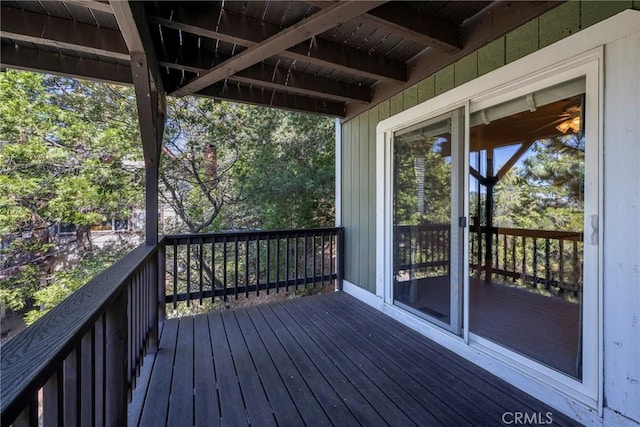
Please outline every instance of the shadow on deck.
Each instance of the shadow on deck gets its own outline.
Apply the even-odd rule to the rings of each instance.
[[[350,426],[411,425],[428,426],[501,425],[504,412],[519,412],[545,414],[551,411],[554,425],[576,425],[570,419],[510,385],[352,297],[341,292],[246,308],[166,321],[155,361],[149,358],[129,408],[129,424],[146,426],[231,425],[273,426],[326,425]]]

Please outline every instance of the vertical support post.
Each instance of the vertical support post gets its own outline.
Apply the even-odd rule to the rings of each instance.
[[[159,337],[159,329],[165,317],[165,306],[164,302],[165,294],[165,286],[166,248],[164,240],[158,243],[157,254],[151,258],[151,262],[156,264],[151,266],[149,283],[144,284],[149,287],[150,294],[148,304],[150,304],[150,315],[148,327],[150,328],[149,335],[149,351],[153,353],[157,352]]]
[[[156,245],[158,241],[158,164],[156,163],[146,165],[145,176],[145,243],[148,245]]]
[[[343,291],[343,284],[345,268],[344,266],[345,262],[345,253],[344,246],[345,248],[344,235],[344,228],[339,228],[337,235],[338,244],[337,247],[337,274],[336,291]]]
[[[487,178],[485,206],[486,222],[485,245],[485,282],[490,284],[492,277],[493,261],[492,257],[493,253],[493,193],[495,182],[494,176],[493,153],[493,149],[487,149]]]
[[[110,426],[127,424],[127,357],[127,302],[126,293],[122,292],[107,309],[105,318],[106,326],[105,366],[106,370],[105,399],[105,425]]]

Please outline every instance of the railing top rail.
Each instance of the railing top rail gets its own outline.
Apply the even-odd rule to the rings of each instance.
[[[195,233],[187,234],[167,235],[163,237],[167,244],[173,244],[179,240],[205,239],[230,237],[233,238],[237,237],[240,238],[247,236],[263,236],[268,237],[272,236],[301,235],[307,235],[316,234],[324,232],[334,232],[339,231],[343,227],[321,227],[319,228],[293,229],[273,230],[266,231],[260,230],[250,230],[234,231],[210,233]]]
[[[399,229],[407,229],[416,228],[420,230],[428,231],[443,230],[447,230],[451,228],[451,224],[445,223],[447,224],[433,223],[431,224],[418,224],[414,225],[410,224],[406,224],[394,225],[394,228]]]
[[[491,231],[498,234],[529,237],[559,239],[578,239],[582,240],[583,232],[574,231],[541,230],[516,228],[492,227]],[[482,225],[480,228],[482,231],[486,231],[487,227]],[[477,226],[470,229],[473,231],[477,230]]]
[[[0,397],[0,410],[3,420],[7,414],[15,411],[28,402],[30,392],[35,387],[40,387],[54,372],[56,365],[61,362],[98,318],[124,289],[124,285],[138,267],[157,251],[158,245],[151,246],[141,245],[101,273],[32,325],[3,346],[0,358],[1,375],[0,386],[2,393]]]

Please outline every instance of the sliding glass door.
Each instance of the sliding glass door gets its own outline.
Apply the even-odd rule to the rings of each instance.
[[[458,220],[462,215],[462,203],[460,155],[462,148],[462,115],[460,109],[450,113],[396,132],[393,139],[393,300],[395,304],[457,334],[460,334],[462,317],[461,246],[462,235]]]
[[[582,379],[582,335],[585,201],[585,158],[588,136],[584,133],[585,79],[581,78],[555,86],[471,114],[469,162],[469,199],[471,218],[469,253],[470,267],[470,332],[577,379]]]

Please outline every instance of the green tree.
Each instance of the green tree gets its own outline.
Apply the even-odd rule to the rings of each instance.
[[[175,225],[167,224],[167,230],[193,233],[243,228],[276,229],[328,225],[333,222],[334,158],[333,121],[327,118],[197,98],[169,100],[169,110],[160,176],[161,182],[161,198],[176,214],[179,220]]]
[[[130,216],[132,208],[142,205],[142,171],[134,165],[142,159],[132,90],[103,84],[82,82],[72,79],[9,70],[0,74],[0,233],[3,237],[2,254],[3,276],[0,293],[2,302],[15,309],[21,309],[30,302],[46,276],[51,274],[51,252],[68,250],[49,235],[49,227],[57,222],[77,225],[76,242],[81,259],[85,251],[91,251],[89,228],[94,224],[113,218]]]
[[[536,229],[578,231],[582,229],[584,186],[584,139],[572,134],[538,141],[534,144],[522,162],[507,173],[498,183],[495,188],[495,213],[494,222],[497,226]]]

